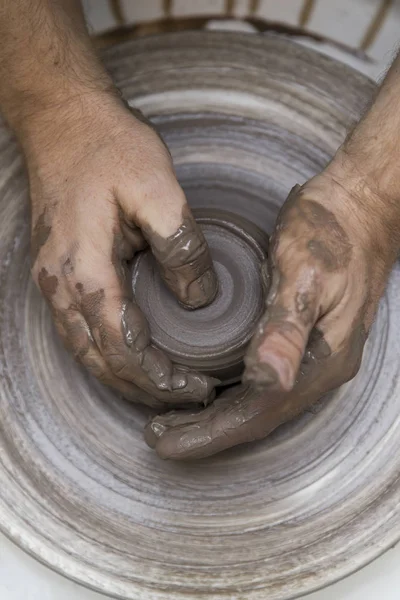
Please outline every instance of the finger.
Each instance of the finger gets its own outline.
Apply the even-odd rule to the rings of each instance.
[[[77,287],[77,302],[87,323],[101,355],[114,375],[119,379],[133,383],[161,402],[178,405],[189,402],[200,402],[207,403],[212,396],[216,381],[203,375],[180,369],[172,364],[167,355],[151,344],[150,333],[144,316],[137,305],[130,299],[125,297],[121,284],[113,271],[102,270],[102,279],[98,279],[97,283],[92,285],[95,291],[89,293],[81,283]]]
[[[282,272],[279,265],[272,267],[271,285],[266,303],[266,311],[260,322],[245,358],[245,366],[244,381],[250,381],[259,386],[271,386],[287,391],[293,388],[306,347],[310,333],[320,314],[321,286],[317,269],[304,262],[299,254],[294,254],[290,260],[290,266]]]
[[[92,375],[102,383],[112,388],[122,394],[125,399],[138,403],[144,404],[158,410],[163,408],[163,404],[159,401],[139,388],[135,384],[120,379],[114,375],[102,357],[90,333],[89,327],[82,315],[75,309],[71,308],[63,311],[53,309],[54,322],[57,330],[65,346],[72,354],[77,362],[83,365],[88,371]]]
[[[79,361],[87,370],[93,376],[103,384],[118,392],[127,400],[138,404],[142,404],[161,411],[165,405],[161,402],[131,382],[123,380],[114,375],[93,342],[85,354]]]
[[[182,304],[188,308],[193,309],[209,304],[214,298],[217,292],[218,284],[207,243],[200,227],[196,222],[187,203],[183,192],[172,173],[167,184],[161,192],[165,197],[160,210],[160,193],[156,195],[156,202],[149,198],[135,214],[135,218],[152,250],[154,256],[159,265],[164,280]]]
[[[145,441],[155,449],[160,458],[182,460],[203,458],[214,454],[231,447],[263,437],[276,426],[276,418],[268,421],[259,418],[265,411],[265,403],[262,397],[262,393],[247,386],[237,386],[227,392],[212,405],[199,413],[175,412],[157,416],[147,427],[145,433]]]
[[[176,411],[155,417],[145,428],[145,441],[150,447],[154,448],[159,456],[164,459],[187,460],[203,458],[241,444],[264,438],[282,424],[298,416],[320,399],[323,394],[332,388],[328,385],[325,389],[322,382],[313,381],[311,386],[307,385],[307,377],[305,377],[301,385],[291,392],[269,392],[242,384],[230,389],[211,405],[201,412]]]
[[[199,226],[196,222],[187,205],[182,212],[182,222],[176,232],[168,238],[164,239],[153,232],[147,230],[148,240],[151,246],[153,254],[161,268],[162,275],[167,284],[185,306],[194,309],[209,304],[214,298],[217,292],[217,281],[210,254],[205,238]]]
[[[274,391],[267,391],[242,385],[233,387],[222,395],[217,401],[205,410],[199,412],[175,411],[155,417],[145,430],[145,440],[150,447],[155,448],[160,457],[183,460],[208,456],[230,447],[265,437],[277,427],[297,416],[313,405],[325,394],[351,378],[357,371],[362,353],[359,341],[360,332],[355,328],[347,349],[333,354],[321,331],[314,328],[310,336],[309,343],[301,364],[299,378],[294,389],[290,392]],[[358,346],[359,352],[353,351]]]

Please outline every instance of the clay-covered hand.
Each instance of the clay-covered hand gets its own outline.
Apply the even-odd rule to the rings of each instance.
[[[279,425],[302,412],[327,392],[350,380],[358,371],[366,339],[395,257],[377,210],[380,201],[371,201],[371,193],[366,197],[363,190],[346,189],[346,180],[340,178],[335,163],[302,187],[295,185],[281,210],[270,243],[269,261],[264,265],[265,280],[269,289],[265,311],[246,356],[245,383],[227,392],[212,405],[199,413],[177,412],[155,418],[146,431],[147,442],[164,458],[186,459],[203,457],[235,445],[264,437]]]
[[[26,152],[32,202],[32,274],[50,306],[57,329],[75,357],[103,382],[117,389],[128,399],[159,407],[192,402],[206,402],[212,396],[215,383],[212,379],[172,364],[165,354],[151,345],[148,326],[132,295],[132,287],[127,264],[135,254],[149,244],[167,284],[186,307],[195,308],[209,303],[215,295],[217,285],[207,244],[189,209],[183,192],[176,179],[168,150],[154,130],[145,123],[140,113],[133,114],[116,95],[102,93],[80,98],[59,110],[42,115]]]

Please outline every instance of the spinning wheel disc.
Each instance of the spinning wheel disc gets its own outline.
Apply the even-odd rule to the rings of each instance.
[[[29,279],[29,234],[26,177],[14,142],[4,126],[0,131],[0,528],[16,543],[50,567],[92,588],[124,599],[173,600],[217,599],[284,600],[312,591],[354,571],[394,544],[400,537],[400,389],[399,378],[400,334],[400,271],[396,266],[367,346],[359,376],[308,413],[281,428],[264,441],[193,464],[162,462],[143,442],[142,431],[149,412],[120,399],[92,379],[71,360],[56,337],[47,308]],[[180,180],[193,207],[232,211],[270,232],[277,210],[294,182],[302,183],[326,164],[374,90],[373,84],[346,67],[280,39],[232,34],[192,33],[143,39],[108,50],[105,61],[128,99],[155,120],[172,151]]]

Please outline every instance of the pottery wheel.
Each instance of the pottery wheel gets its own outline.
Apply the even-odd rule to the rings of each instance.
[[[372,331],[359,375],[311,412],[277,430],[268,439],[191,465],[161,461],[143,442],[142,431],[149,412],[124,401],[90,378],[64,351],[53,330],[49,312],[29,278],[27,182],[15,142],[3,126],[0,133],[0,528],[15,542],[48,566],[89,587],[125,599],[285,600],[312,591],[350,573],[393,545],[400,537],[400,395],[399,372],[400,340],[400,271],[396,266]],[[106,63],[128,100],[153,118],[171,148],[179,178],[194,209],[231,211],[270,233],[278,209],[293,184],[304,182],[325,165],[375,90],[373,84],[350,69],[279,38],[202,32],[147,38],[113,48],[105,54]]]

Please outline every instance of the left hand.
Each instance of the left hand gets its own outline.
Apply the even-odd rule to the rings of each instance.
[[[21,138],[29,174],[33,229],[32,236],[33,277],[48,303],[57,329],[66,346],[83,366],[103,383],[112,387],[128,399],[162,410],[189,403],[207,402],[214,398],[215,379],[172,363],[166,354],[152,344],[149,327],[133,296],[129,261],[148,244],[168,286],[185,307],[196,308],[211,302],[217,290],[217,283],[206,241],[189,208],[183,191],[177,181],[168,149],[139,112],[128,109],[116,92],[93,92],[89,95],[66,101],[55,110],[36,113],[26,125],[27,137]]]
[[[235,445],[263,438],[278,426],[298,415],[329,391],[343,384],[355,376],[360,366],[364,345],[396,255],[383,219],[379,219],[380,198],[370,189],[354,190],[345,177],[341,177],[336,161],[302,187],[294,187],[279,214],[271,244],[267,268],[271,280],[265,312],[245,358],[246,369],[243,384],[227,391],[216,402],[200,412],[174,412],[155,418],[147,428],[146,439],[162,458],[187,459],[205,457]]]

